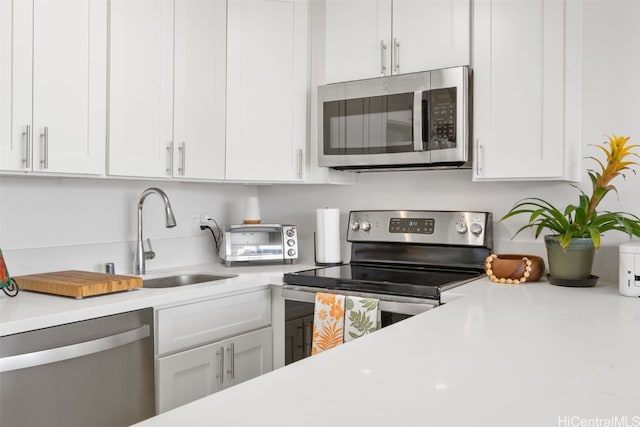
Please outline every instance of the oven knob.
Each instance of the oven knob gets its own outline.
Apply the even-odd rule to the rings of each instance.
[[[296,252],[294,249],[289,249],[287,252],[288,256],[294,256]]]
[[[352,222],[351,227],[352,230],[355,231],[359,230],[360,226],[360,224],[357,220]]]
[[[471,233],[477,236],[481,234],[483,232],[483,228],[481,224],[476,222],[475,222],[471,224],[470,229]]]
[[[369,231],[371,228],[371,223],[368,221],[364,221],[361,223],[361,227],[363,231]]]
[[[286,231],[286,235],[289,237],[293,237],[295,234],[295,229],[291,228]]]
[[[288,239],[287,241],[287,245],[289,246],[293,246],[295,245],[295,241],[292,239]]]
[[[458,221],[455,226],[455,230],[460,234],[465,234],[467,231],[467,227],[466,223],[462,221]]]

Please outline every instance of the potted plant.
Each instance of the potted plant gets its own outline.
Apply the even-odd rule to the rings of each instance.
[[[630,236],[640,236],[640,218],[633,214],[622,212],[600,211],[596,209],[604,197],[612,190],[617,193],[617,189],[611,182],[618,176],[625,177],[624,172],[631,171],[635,174],[633,167],[639,165],[633,158],[640,158],[632,149],[639,146],[628,144],[629,138],[613,135],[600,145],[593,145],[603,152],[606,157],[604,161],[594,157],[588,157],[595,161],[598,167],[587,171],[592,183],[592,190],[590,196],[581,189],[577,204],[570,204],[561,209],[540,198],[526,198],[515,204],[507,214],[502,217],[501,221],[520,214],[529,215],[527,224],[516,231],[514,237],[525,229],[534,229],[536,239],[546,230],[553,234],[544,236],[548,259],[550,282],[570,286],[586,286],[595,285],[597,277],[590,275],[595,251],[600,245],[601,235],[610,231],[618,231],[626,233]]]

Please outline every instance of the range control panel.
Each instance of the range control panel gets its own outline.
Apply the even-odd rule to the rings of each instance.
[[[384,210],[380,211],[350,211],[347,240],[353,242],[389,242],[452,245],[477,246],[492,247],[492,214],[487,212],[461,211],[447,211]]]

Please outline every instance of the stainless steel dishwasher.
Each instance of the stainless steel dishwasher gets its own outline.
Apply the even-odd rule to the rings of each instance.
[[[115,315],[0,337],[0,427],[27,426],[65,426],[125,426],[155,415],[153,340],[153,309],[145,309]]]

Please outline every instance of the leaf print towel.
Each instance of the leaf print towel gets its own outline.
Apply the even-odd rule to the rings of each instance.
[[[367,334],[375,331],[380,328],[380,317],[379,300],[372,298],[364,298],[347,296],[345,303],[345,326],[344,341],[347,342]]]
[[[343,343],[344,337],[344,311],[345,297],[342,295],[323,293],[317,293],[315,300],[312,349],[312,354],[316,354],[334,347]]]

